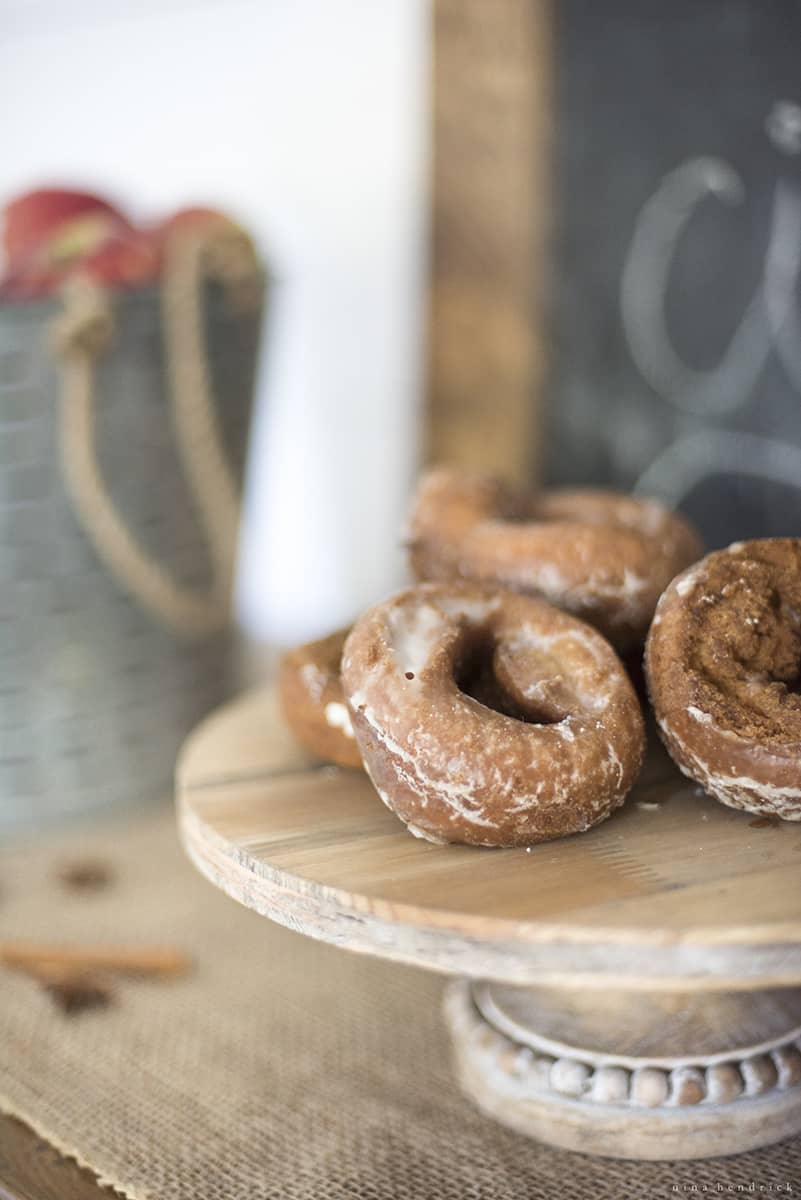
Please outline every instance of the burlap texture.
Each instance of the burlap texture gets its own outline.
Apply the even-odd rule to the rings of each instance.
[[[163,811],[130,825],[117,824],[41,846],[11,845],[0,857],[0,936],[132,944],[168,943],[193,953],[198,968],[192,977],[171,983],[122,982],[114,1005],[67,1018],[34,983],[8,972],[0,977],[0,1107],[24,1120],[132,1200],[475,1200],[548,1200],[564,1196],[617,1200],[742,1189],[801,1193],[801,1139],[732,1159],[683,1164],[626,1164],[560,1152],[526,1140],[482,1118],[458,1093],[451,1075],[440,1007],[441,978],[348,954],[283,930],[232,903],[195,874],[176,845],[171,812]],[[64,863],[90,858],[107,862],[117,876],[111,888],[96,892],[69,892],[57,877]]]

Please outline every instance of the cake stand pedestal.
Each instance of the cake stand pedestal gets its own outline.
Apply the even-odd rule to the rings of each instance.
[[[299,749],[281,724],[272,691],[257,691],[221,710],[201,725],[184,748],[176,771],[180,834],[190,858],[211,882],[248,907],[296,931],[351,949],[457,976],[446,991],[445,1008],[459,1084],[486,1114],[532,1137],[591,1154],[640,1159],[689,1159],[742,1152],[801,1131],[801,826],[752,817],[723,807],[686,781],[657,746],[652,747],[641,779],[622,811],[586,834],[522,850],[495,850],[433,845],[412,838],[380,801],[363,774],[320,765]]]

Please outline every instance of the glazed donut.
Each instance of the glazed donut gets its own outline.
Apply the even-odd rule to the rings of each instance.
[[[321,639],[300,646],[283,655],[279,668],[278,693],[285,720],[297,740],[317,757],[345,767],[361,767],[362,763],[342,689],[340,667],[344,642],[349,631],[341,630]]]
[[[527,845],[582,831],[606,818],[623,801],[639,771],[644,748],[643,719],[633,689],[613,649],[594,629],[538,599],[475,584],[418,584],[372,609],[358,620],[344,647],[341,676],[364,764],[381,798],[415,835],[433,841],[492,846]]]
[[[651,699],[663,740],[679,768],[725,805],[798,822],[801,816],[801,539],[768,539],[740,543],[711,554],[672,582],[659,602],[646,646],[646,671]]]
[[[655,501],[594,489],[555,490],[534,498],[516,491],[495,479],[437,467],[422,479],[411,506],[407,535],[412,572],[418,580],[467,579],[494,583],[522,593],[539,595],[594,625],[623,653],[642,645],[659,596],[670,579],[702,554],[701,544],[690,524]]]

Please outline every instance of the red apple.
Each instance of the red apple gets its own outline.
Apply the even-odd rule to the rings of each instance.
[[[134,287],[153,283],[159,276],[166,247],[173,237],[182,233],[220,227],[233,231],[240,227],[222,212],[204,207],[186,207],[147,229],[137,229],[117,210],[100,197],[84,193],[53,189],[39,189],[15,200],[6,209],[5,242],[7,253],[7,270],[0,283],[0,298],[17,300],[40,297],[57,291],[65,280],[81,271],[106,287]]]
[[[31,191],[10,202],[5,208],[3,241],[7,262],[12,269],[28,261],[43,244],[51,242],[61,228],[72,223],[74,228],[81,228],[81,222],[103,224],[106,228],[126,226],[130,228],[129,223],[121,213],[105,200],[89,193],[51,188]]]
[[[0,297],[9,300],[31,299],[54,293],[69,278],[78,273],[84,273],[108,288],[142,286],[153,282],[159,277],[161,262],[160,249],[152,237],[143,231],[98,223],[90,233],[86,229],[74,230],[66,225],[60,236],[22,263],[10,268],[0,283]]]
[[[159,244],[148,232],[140,230],[118,230],[112,234],[94,250],[74,265],[70,274],[76,271],[84,272],[97,282],[109,287],[133,287],[154,283],[160,273],[162,256]]]

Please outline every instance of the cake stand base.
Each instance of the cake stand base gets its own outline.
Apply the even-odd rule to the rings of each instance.
[[[692,1159],[747,1151],[801,1131],[801,843],[798,824],[762,821],[717,803],[684,779],[654,743],[628,803],[607,821],[581,835],[523,849],[485,851],[467,846],[436,846],[413,838],[378,799],[365,773],[322,766],[297,747],[281,722],[272,690],[248,694],[205,721],[184,748],[177,769],[179,827],[188,855],[215,886],[263,916],[340,947],[473,980],[451,985],[446,1008],[462,1087],[486,1113],[534,1138],[587,1153],[638,1159]]]
[[[496,983],[458,980],[448,986],[445,1007],[461,1087],[482,1111],[519,1132],[568,1149],[610,1157],[659,1160],[704,1158],[746,1151],[801,1132],[801,989],[727,993],[605,992],[503,986]]]

